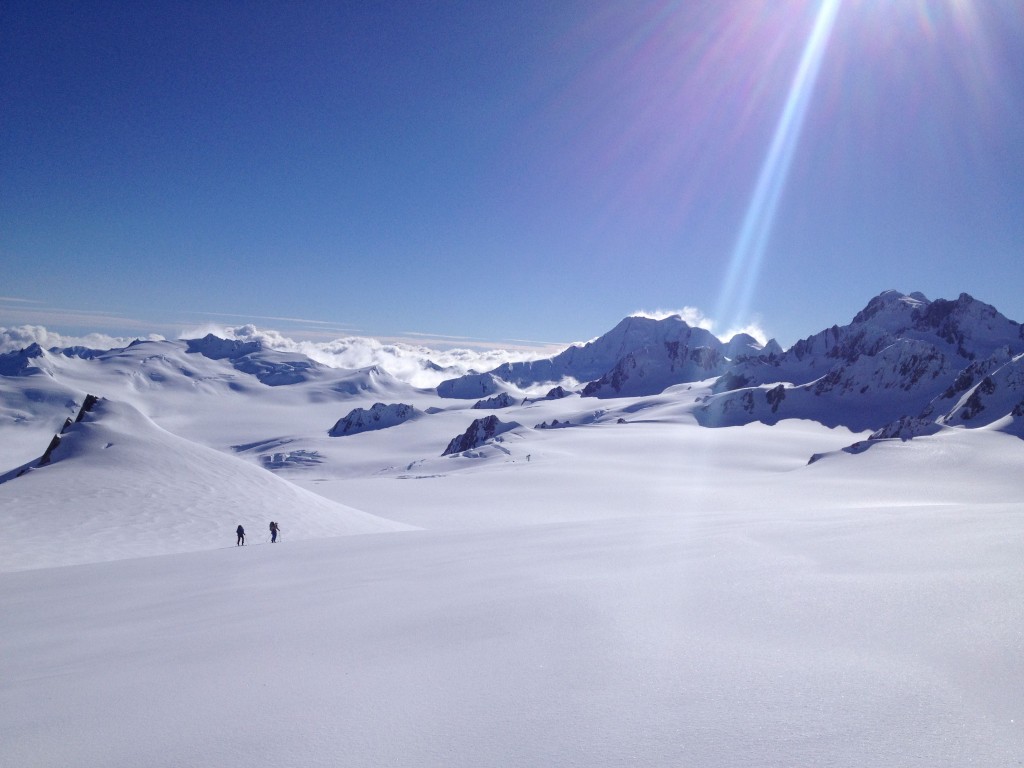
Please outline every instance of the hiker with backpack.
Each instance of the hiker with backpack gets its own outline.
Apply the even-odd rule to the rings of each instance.
[[[243,526],[239,524],[236,529],[237,539],[236,546],[243,545],[245,544],[245,532]]]
[[[272,520],[269,525],[271,536],[271,543],[276,543],[279,527],[277,523]]]

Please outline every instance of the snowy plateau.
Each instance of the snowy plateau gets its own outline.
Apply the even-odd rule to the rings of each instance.
[[[379,367],[345,371],[255,342],[216,338],[139,342],[117,349],[27,347],[0,355],[0,760],[3,766],[446,766],[641,766],[879,768],[1024,766],[1024,327],[966,293],[951,301],[887,290],[846,323],[817,332],[786,349],[742,335],[725,342],[679,318],[629,317],[598,338],[542,360],[508,363],[418,388]],[[280,523],[280,542],[270,544],[269,521]]]

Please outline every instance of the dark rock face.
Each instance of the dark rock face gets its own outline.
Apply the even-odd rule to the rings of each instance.
[[[515,404],[515,399],[508,393],[502,393],[494,397],[478,401],[471,407],[474,409],[501,409],[509,407]]]
[[[67,418],[58,433],[54,435],[38,462],[37,466],[42,467],[51,463],[53,453],[60,445],[62,437],[71,426],[80,422],[85,418],[86,414],[91,412],[100,401],[100,398],[88,393],[85,397],[76,417],[74,420]]]
[[[547,393],[543,399],[548,400],[553,400],[565,398],[571,394],[570,392],[566,390],[561,386],[556,386]]]
[[[713,392],[727,392],[743,388],[751,384],[751,380],[747,376],[731,371],[726,371],[713,385]]]
[[[968,421],[973,419],[979,415],[985,408],[983,400],[984,395],[992,395],[995,391],[995,385],[991,377],[985,377],[978,385],[965,403],[962,410],[959,415],[963,421]]]
[[[518,424],[501,422],[494,414],[474,420],[465,433],[451,440],[441,456],[448,456],[458,454],[478,448],[488,441],[518,426]]]
[[[87,394],[83,401],[83,404],[80,411],[75,420],[76,423],[82,421],[86,413],[90,412],[99,401],[98,397],[91,394]]]
[[[693,347],[672,343],[660,347],[646,348],[627,354],[608,372],[598,379],[587,384],[581,393],[583,397],[597,397],[602,398],[656,394],[675,384],[704,380],[722,374],[728,364],[720,349],[708,346]]]
[[[560,421],[557,419],[553,419],[550,424],[545,421],[535,425],[534,429],[558,429],[567,428],[574,425],[568,420]]]
[[[780,384],[774,388],[765,393],[766,400],[771,408],[772,413],[776,413],[780,405],[785,398],[785,389],[784,385]]]
[[[1005,349],[985,360],[978,360],[961,371],[950,385],[914,415],[901,417],[876,430],[872,436],[873,440],[895,437],[906,439],[934,433],[945,427],[973,428],[992,425],[998,422],[1002,431],[1024,437],[1024,420],[1021,413],[1024,402],[1024,353],[1009,359]]]
[[[35,361],[44,356],[44,351],[36,342],[19,351],[11,352],[0,355],[0,375],[7,376],[26,376],[38,374],[42,372]]]
[[[390,404],[376,403],[370,409],[356,408],[351,411],[331,428],[328,433],[330,437],[338,437],[383,429],[395,426],[416,417],[420,413],[413,407],[406,404]]]

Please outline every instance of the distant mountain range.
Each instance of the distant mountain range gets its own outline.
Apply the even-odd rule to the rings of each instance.
[[[438,385],[435,395],[450,400],[474,400],[478,407],[500,408],[545,397],[576,395],[603,401],[651,396],[704,388],[692,410],[697,422],[710,428],[799,418],[873,433],[873,439],[908,438],[933,433],[946,426],[998,429],[1024,438],[1024,326],[965,293],[952,301],[887,290],[874,298],[848,324],[823,330],[784,350],[773,340],[763,345],[744,333],[725,342],[676,316],[659,320],[631,316],[588,344],[571,346],[549,359],[503,364],[489,371],[451,378]],[[53,432],[65,416],[72,415],[86,392],[119,397],[154,417],[187,405],[190,395],[252,392],[266,387],[294,390],[293,405],[361,400],[359,409],[323,425],[319,431],[339,435],[396,426],[419,412],[404,404],[419,391],[376,366],[358,370],[332,369],[301,354],[271,350],[262,344],[209,337],[177,341],[137,341],[122,349],[97,350],[80,347],[43,349],[36,345],[0,356],[0,424],[22,425],[44,417]],[[162,405],[161,394],[175,393],[175,406]]]
[[[712,380],[712,392],[694,413],[705,426],[739,425],[755,421],[772,424],[786,418],[809,419],[831,426],[876,430],[876,436],[908,438],[937,431],[944,425],[998,428],[1024,437],[1024,326],[965,293],[953,301],[887,290],[874,298],[845,326],[834,326],[804,339],[785,351],[773,340],[762,346],[745,333],[723,342],[706,330],[690,326],[678,315],[659,320],[628,317],[606,334],[585,345],[571,347],[547,360],[502,365],[488,372],[445,381],[437,389],[443,397],[471,398],[507,390],[544,387],[570,380],[582,384],[581,396],[600,398],[635,397],[660,393],[673,386]]]

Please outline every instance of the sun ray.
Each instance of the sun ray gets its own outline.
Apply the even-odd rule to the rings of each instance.
[[[774,221],[776,211],[788,174],[820,67],[840,5],[842,0],[822,0],[810,35],[790,87],[784,107],[777,123],[769,149],[762,165],[754,192],[746,211],[738,239],[734,248],[718,303],[715,318],[726,326],[737,327],[745,324],[745,319]]]

